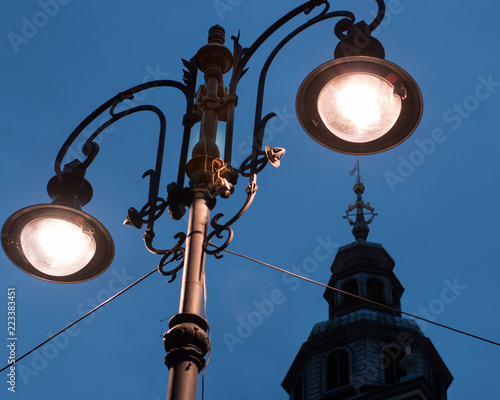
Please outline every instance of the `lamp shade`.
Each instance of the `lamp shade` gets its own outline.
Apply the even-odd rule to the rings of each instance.
[[[413,79],[400,67],[383,59],[366,56],[352,56],[333,60],[322,65],[313,71],[304,81],[298,91],[296,106],[298,118],[305,131],[317,142],[328,148],[342,153],[362,155],[378,153],[393,148],[408,138],[418,126],[422,115],[423,105],[421,93]]]
[[[28,207],[14,213],[5,223],[1,232],[1,243],[6,254],[15,265],[32,276],[52,282],[75,283],[89,280],[103,273],[110,265],[114,255],[114,246],[111,236],[102,224],[90,215],[74,208],[61,205],[49,204],[42,204]]]

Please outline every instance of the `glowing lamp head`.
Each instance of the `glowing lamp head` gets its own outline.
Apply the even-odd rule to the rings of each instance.
[[[422,99],[419,89],[411,77],[398,66],[379,58],[364,56],[353,56],[334,60],[320,66],[307,77],[299,89],[296,105],[299,121],[308,134],[315,140],[326,147],[343,153],[360,155],[377,153],[393,148],[411,135],[419,123],[422,113]]]
[[[4,250],[13,263],[21,269],[38,278],[54,282],[72,283],[85,281],[94,278],[106,270],[111,263],[114,253],[114,246],[111,237],[104,226],[91,216],[81,211],[70,207],[52,204],[43,204],[25,208],[12,215],[2,227],[1,240]]]

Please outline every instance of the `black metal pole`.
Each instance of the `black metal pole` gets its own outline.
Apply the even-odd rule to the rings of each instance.
[[[199,50],[195,58],[197,68],[205,73],[205,83],[200,89],[197,95],[196,111],[201,117],[199,142],[194,146],[191,160],[186,164],[186,172],[190,179],[190,209],[180,301],[179,313],[169,321],[170,330],[164,335],[164,343],[167,354],[165,361],[170,370],[167,400],[195,400],[198,375],[205,365],[204,357],[210,346],[209,339],[207,334],[208,324],[201,314],[205,274],[205,242],[207,235],[210,211],[215,205],[215,193],[211,193],[210,189],[214,181],[213,165],[220,161],[220,152],[216,143],[218,121],[220,120],[221,104],[225,94],[221,87],[223,83],[223,74],[229,71],[234,63],[232,53],[224,45],[224,30],[219,26],[213,26],[209,32],[208,43]]]
[[[165,361],[170,371],[167,399],[172,400],[195,400],[198,374],[203,369],[205,362],[204,357],[209,348],[209,339],[206,332],[208,327],[207,322],[200,316],[203,294],[204,271],[205,262],[204,243],[208,227],[210,209],[205,189],[194,189],[194,197],[191,203],[184,264],[179,313],[170,320],[169,325],[170,329],[165,335],[165,347],[167,354]]]

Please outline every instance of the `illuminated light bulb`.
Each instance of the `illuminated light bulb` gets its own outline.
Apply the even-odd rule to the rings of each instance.
[[[23,251],[27,259],[31,265],[43,273],[54,276],[63,276],[70,275],[79,271],[85,267],[92,259],[96,252],[96,244],[93,237],[90,233],[84,232],[79,224],[70,221],[54,218],[39,218],[32,221],[25,226],[20,235],[20,240]]]
[[[359,128],[363,128],[369,125],[380,121],[381,115],[381,110],[376,97],[377,93],[374,89],[362,84],[354,84],[344,87],[337,97],[343,114]]]
[[[394,93],[394,86],[386,80],[380,77],[366,73],[350,73],[338,77],[330,81],[321,91],[318,97],[318,112],[325,125],[331,133],[344,140],[356,143],[363,143],[372,141],[381,137],[392,128],[400,116],[402,107],[401,98]]]

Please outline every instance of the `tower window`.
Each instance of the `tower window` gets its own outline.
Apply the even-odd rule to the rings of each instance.
[[[403,350],[398,346],[388,346],[383,349],[383,365],[385,381],[386,384],[395,384],[399,382],[404,373],[400,367],[400,362],[403,357]]]
[[[380,280],[372,278],[367,280],[367,298],[373,301],[380,302],[378,303],[383,303],[383,296],[384,286],[382,282]]]
[[[326,362],[326,389],[327,391],[341,387],[349,384],[350,369],[349,360],[349,353],[345,350],[334,350],[327,355]]]
[[[303,400],[304,398],[304,380],[302,374],[297,380],[295,384],[293,395],[293,400]]]
[[[343,283],[341,290],[355,295],[359,295],[359,289],[357,281],[350,279]],[[348,295],[347,294],[343,294],[344,304],[346,306],[352,305],[358,303],[359,299],[356,298]]]

